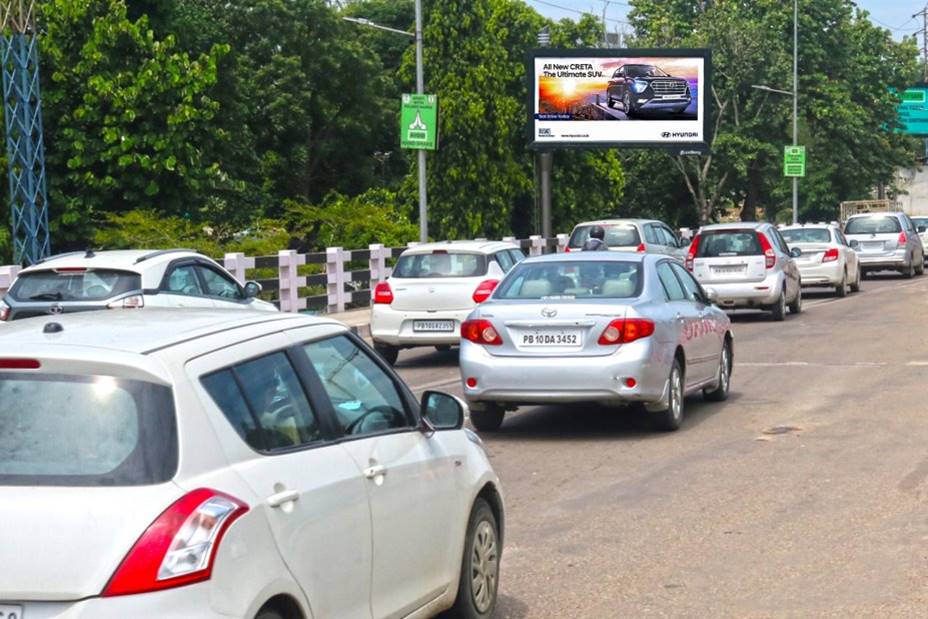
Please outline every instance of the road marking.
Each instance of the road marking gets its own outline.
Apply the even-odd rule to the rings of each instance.
[[[455,377],[457,378],[446,379],[429,383],[423,385],[413,386],[409,387],[414,391],[422,391],[439,387],[447,386],[455,384],[461,381],[460,377]]]
[[[849,368],[861,368],[884,367],[891,365],[885,362],[866,362],[844,363],[802,362],[804,361],[788,361],[786,362],[736,362],[736,367],[826,367]],[[910,362],[906,365],[909,365],[920,362]],[[924,365],[928,365],[927,361]]]
[[[928,361],[911,361],[905,364],[908,366],[913,367],[928,367]]]

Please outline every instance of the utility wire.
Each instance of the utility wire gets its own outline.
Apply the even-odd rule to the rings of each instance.
[[[545,0],[528,0],[531,2],[581,15],[588,15],[600,19],[598,15],[589,11],[585,11],[561,5]],[[630,22],[607,17],[607,21],[620,24],[631,25]]]

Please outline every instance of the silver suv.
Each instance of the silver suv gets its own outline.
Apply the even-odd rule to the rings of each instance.
[[[642,253],[658,253],[672,256],[682,261],[686,252],[687,240],[678,238],[668,225],[658,220],[640,219],[607,219],[603,220],[583,222],[576,225],[570,236],[567,247],[568,251],[579,251],[589,238],[590,230],[595,226],[601,226],[605,232],[605,241],[610,250],[631,251]]]
[[[909,216],[901,212],[867,213],[852,215],[845,224],[844,233],[851,246],[858,254],[862,271],[865,275],[869,272],[884,270],[895,270],[907,277],[924,274],[924,250],[916,225]]]
[[[794,259],[801,253],[798,249],[791,250],[775,226],[768,223],[737,223],[712,225],[701,228],[689,247],[685,265],[708,291],[713,289],[718,305],[726,309],[749,308],[770,311],[774,320],[783,320],[788,306],[792,314],[799,314],[802,302],[800,274]]]

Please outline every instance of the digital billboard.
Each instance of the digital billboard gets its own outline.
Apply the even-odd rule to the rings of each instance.
[[[706,98],[709,88],[711,57],[708,49],[642,49],[634,50],[580,49],[568,50],[538,49],[530,53],[528,67],[531,82],[529,104],[531,115],[529,126],[529,145],[534,148],[587,147],[660,147],[684,150],[706,150],[709,111]]]

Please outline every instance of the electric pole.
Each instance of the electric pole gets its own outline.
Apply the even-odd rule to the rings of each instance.
[[[922,36],[923,68],[923,82],[928,83],[928,5],[921,11],[911,16],[914,18],[921,16],[923,19],[923,27],[921,32]]]

